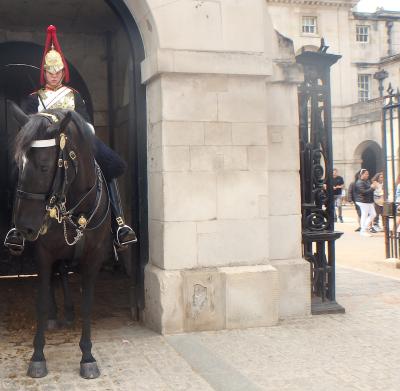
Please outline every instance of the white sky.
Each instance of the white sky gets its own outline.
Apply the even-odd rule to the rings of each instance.
[[[373,12],[375,11],[377,7],[382,7],[386,10],[393,10],[400,11],[400,0],[362,0],[358,3],[357,7],[357,11],[362,12]]]

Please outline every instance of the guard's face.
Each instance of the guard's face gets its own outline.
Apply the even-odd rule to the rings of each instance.
[[[47,71],[44,72],[44,75],[46,82],[49,86],[54,88],[60,85],[62,82],[64,75],[64,71],[63,69],[55,73],[51,73]]]

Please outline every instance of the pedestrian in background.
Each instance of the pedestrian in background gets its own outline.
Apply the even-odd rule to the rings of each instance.
[[[355,185],[355,200],[357,204],[361,210],[361,215],[360,224],[361,228],[360,233],[361,236],[373,236],[368,232],[376,232],[373,228],[369,229],[371,224],[376,215],[374,204],[374,192],[376,187],[377,187],[376,183],[371,184],[369,177],[369,173],[367,169],[361,169],[359,177]]]
[[[376,187],[374,191],[374,206],[376,213],[376,217],[374,218],[373,227],[377,232],[382,230],[381,226],[379,224],[379,218],[381,215],[382,223],[382,227],[383,225],[383,219],[382,215],[383,211],[384,196],[383,187],[383,172],[378,172],[372,179],[372,183],[376,183]]]
[[[340,222],[343,223],[342,210],[342,191],[344,187],[344,181],[342,177],[338,175],[338,171],[335,167],[333,170],[333,178],[332,182],[333,188],[333,192],[335,208],[334,213],[334,220],[335,222],[339,219]],[[337,208],[337,212],[336,214],[336,210]]]
[[[361,229],[360,222],[361,214],[361,210],[359,206],[357,205],[356,200],[355,188],[355,184],[359,178],[359,175],[360,171],[357,171],[355,175],[354,179],[355,180],[350,183],[347,193],[347,198],[348,202],[353,203],[357,214],[358,221],[359,227],[354,231],[358,233]]]

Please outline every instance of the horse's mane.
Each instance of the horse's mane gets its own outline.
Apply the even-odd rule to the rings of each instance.
[[[56,137],[60,131],[59,127],[60,123],[69,111],[61,109],[53,109],[42,112],[54,115],[59,118],[59,122],[55,123],[50,123],[48,118],[39,114],[35,114],[29,115],[29,120],[20,130],[15,141],[14,153],[15,159],[18,162],[21,157],[29,150],[33,141],[38,140],[50,139]],[[94,139],[93,134],[89,126],[79,113],[74,111],[70,111],[71,118],[80,134],[83,138],[86,146],[93,152]]]

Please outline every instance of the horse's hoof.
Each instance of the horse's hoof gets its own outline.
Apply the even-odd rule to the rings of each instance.
[[[55,330],[59,328],[59,323],[57,319],[48,319],[47,324],[47,330]]]
[[[46,361],[30,361],[27,373],[27,375],[33,378],[40,378],[45,377],[48,373],[46,365]]]
[[[100,376],[100,372],[99,370],[96,362],[90,362],[86,363],[81,363],[80,366],[80,375],[82,378],[89,379],[94,379],[99,377]]]

